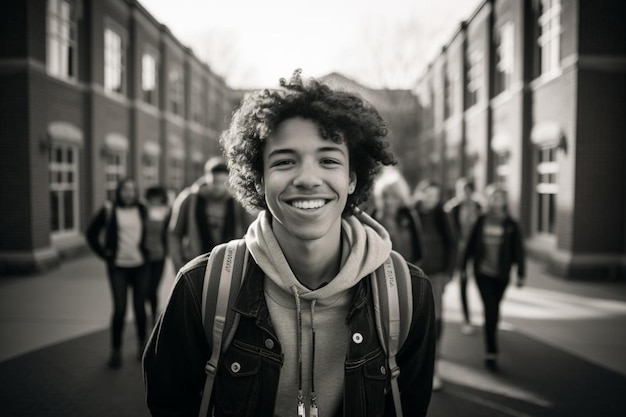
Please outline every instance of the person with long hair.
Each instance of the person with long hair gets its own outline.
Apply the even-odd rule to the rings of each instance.
[[[478,218],[472,230],[464,252],[462,263],[462,270],[466,269],[468,261],[472,258],[475,278],[484,307],[484,332],[486,349],[485,366],[491,370],[496,370],[498,357],[497,330],[499,319],[500,305],[510,281],[511,270],[513,265],[517,265],[517,286],[522,287],[525,283],[525,254],[522,231],[517,221],[513,219],[508,210],[508,195],[505,189],[498,185],[489,185],[485,190],[487,201],[486,212]]]
[[[374,206],[373,217],[381,223],[389,233],[392,243],[392,248],[401,254],[408,261],[414,264],[420,263],[422,256],[421,229],[418,217],[411,203],[411,193],[409,185],[399,171],[391,167],[385,167],[380,175],[376,180],[373,188]]]
[[[424,179],[417,185],[415,195],[417,212],[422,229],[423,253],[422,261],[418,264],[430,279],[432,283],[435,301],[436,334],[437,340],[437,354],[433,379],[433,391],[441,390],[443,383],[438,372],[438,360],[443,330],[443,295],[446,285],[451,281],[456,262],[456,242],[451,224],[448,216],[443,209],[441,185],[432,179]]]
[[[127,178],[119,181],[113,202],[107,201],[96,214],[87,229],[86,234],[87,241],[91,249],[106,262],[113,304],[113,311],[111,324],[112,350],[108,364],[113,370],[122,366],[122,343],[127,304],[127,295],[128,287],[132,288],[134,312],[138,343],[138,359],[141,359],[146,339],[146,321],[145,300],[148,282],[145,241],[146,206],[140,202],[137,183],[134,179]]]

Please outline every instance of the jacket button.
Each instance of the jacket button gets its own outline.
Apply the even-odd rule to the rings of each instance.
[[[354,343],[359,344],[363,342],[363,338],[362,334],[357,332],[353,334],[352,339]]]
[[[232,372],[234,373],[238,373],[240,371],[241,367],[241,365],[237,362],[233,362],[230,367]]]
[[[269,339],[266,339],[264,343],[266,348],[271,350],[272,349],[274,348],[274,344],[275,345],[273,340],[268,338]]]
[[[386,374],[386,368],[383,366],[381,366],[380,369],[381,374],[384,375]]]

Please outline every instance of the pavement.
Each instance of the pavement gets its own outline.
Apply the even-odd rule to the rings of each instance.
[[[500,369],[494,373],[484,368],[481,304],[476,287],[470,281],[469,294],[475,333],[469,336],[461,335],[459,293],[456,279],[449,284],[444,295],[444,329],[439,369],[444,382],[444,389],[433,394],[428,417],[453,416],[541,417],[626,416],[626,282],[597,281],[593,282],[568,281],[550,276],[536,263],[530,261],[528,267],[528,285],[521,289],[510,286],[503,301],[500,334]],[[108,330],[111,308],[108,284],[104,265],[93,256],[88,255],[63,262],[60,267],[42,274],[0,278],[0,416],[64,416],[150,416],[145,406],[141,366],[137,359],[134,329],[130,310],[125,332],[123,368],[113,371],[106,367],[110,343]],[[168,263],[161,290],[161,299],[164,303],[174,280],[174,272]]]

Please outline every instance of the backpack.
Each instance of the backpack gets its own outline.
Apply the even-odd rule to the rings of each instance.
[[[211,356],[205,366],[206,377],[199,414],[200,417],[207,417],[214,380],[220,356],[230,346],[239,322],[239,316],[232,308],[244,278],[243,274],[250,255],[243,239],[238,239],[217,246],[212,250],[207,262],[202,293],[202,317],[205,333],[212,347]],[[400,370],[396,362],[396,354],[408,336],[412,320],[413,302],[410,274],[406,261],[396,252],[392,251],[385,263],[370,275],[374,305],[375,319],[378,336],[386,356],[391,374],[391,384],[396,416],[402,417],[402,410],[400,400],[400,393],[397,380]]]

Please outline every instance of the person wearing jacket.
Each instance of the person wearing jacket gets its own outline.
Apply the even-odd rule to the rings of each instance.
[[[396,416],[390,386],[390,373],[374,321],[372,288],[368,276],[385,262],[391,251],[390,235],[373,219],[356,208],[368,193],[379,166],[395,163],[384,142],[387,130],[376,109],[352,93],[336,91],[315,80],[303,81],[298,70],[289,81],[281,80],[281,89],[247,94],[221,139],[230,170],[230,181],[244,207],[262,210],[244,236],[250,259],[234,307],[241,317],[228,348],[222,354],[217,370],[211,403],[215,416],[295,416],[299,409],[305,416]],[[204,366],[211,354],[211,342],[204,333],[200,306],[207,256],[192,261],[181,270],[170,300],[150,339],[143,360],[148,406],[153,416],[192,416],[198,413],[205,376]],[[430,402],[434,352],[434,309],[431,285],[420,269],[409,264],[413,297],[411,331],[397,355],[402,407],[405,416],[425,416]]]
[[[233,198],[227,185],[228,171],[226,163],[222,157],[216,156],[209,159],[205,165],[205,175],[196,181],[192,186],[185,189],[177,196],[172,205],[172,213],[169,228],[169,251],[175,270],[179,269],[186,263],[197,256],[210,251],[215,245],[242,237],[250,222],[251,218]]]
[[[482,206],[474,196],[475,189],[474,183],[466,178],[459,178],[455,185],[456,196],[447,202],[444,208],[449,215],[457,238],[457,245],[459,277],[459,286],[463,317],[463,324],[461,327],[461,332],[466,335],[470,335],[474,333],[475,329],[471,323],[471,319],[469,305],[467,297],[467,275],[465,269],[461,269],[462,257],[470,233],[477,219],[482,212]]]
[[[118,183],[114,202],[107,201],[93,218],[86,231],[86,239],[91,249],[106,262],[113,304],[111,331],[112,352],[108,364],[111,369],[121,368],[122,362],[121,346],[126,312],[128,287],[132,288],[134,311],[138,343],[138,358],[141,358],[146,339],[146,320],[145,301],[148,283],[147,256],[145,241],[146,208],[139,200],[137,183],[133,179],[125,178]]]
[[[167,253],[168,226],[170,215],[167,192],[163,186],[152,186],[146,189],[145,194],[146,205],[147,211],[145,241],[148,254],[149,280],[146,300],[150,306],[152,325],[156,324],[156,319],[159,311],[158,292],[164,270]]]
[[[448,217],[443,208],[441,196],[441,187],[439,183],[430,179],[424,179],[417,184],[416,191],[416,209],[421,227],[421,233],[424,251],[422,261],[418,264],[432,281],[436,310],[437,358],[439,357],[441,340],[443,332],[443,295],[446,285],[451,281],[456,261],[456,245],[453,230]],[[443,383],[439,375],[436,360],[433,384],[433,390],[439,390],[443,388]]]
[[[485,191],[487,199],[487,212],[479,217],[472,230],[463,256],[462,269],[466,269],[468,261],[472,258],[475,277],[484,308],[485,321],[484,328],[486,351],[485,364],[488,369],[493,370],[497,369],[498,348],[497,339],[500,305],[510,281],[511,268],[515,264],[517,268],[517,286],[522,287],[525,283],[525,254],[522,231],[517,221],[512,218],[508,210],[508,193],[498,185],[489,185]]]

